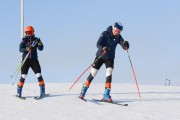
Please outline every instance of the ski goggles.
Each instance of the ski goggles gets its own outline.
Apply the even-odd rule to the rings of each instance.
[[[119,33],[122,31],[117,28],[114,28],[114,32]]]

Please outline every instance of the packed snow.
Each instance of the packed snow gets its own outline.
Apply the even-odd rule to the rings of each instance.
[[[46,83],[46,93],[50,93],[50,96],[39,100],[33,100],[34,96],[39,96],[39,88],[38,84],[32,83],[32,84],[28,83],[24,85],[23,92],[23,96],[27,97],[26,100],[22,100],[13,96],[16,94],[16,85],[0,84],[0,120],[180,120],[180,86],[161,86],[143,85],[139,85],[140,90],[141,94],[141,100],[138,95],[136,85],[132,84],[112,84],[112,88],[111,93],[112,99],[121,103],[127,103],[129,106],[122,106],[106,103],[96,102],[91,99],[101,99],[104,91],[104,84],[92,83],[85,97],[87,100],[87,102],[83,101],[78,98],[82,85],[81,83],[77,83],[69,92],[68,90],[72,84],[68,83]]]

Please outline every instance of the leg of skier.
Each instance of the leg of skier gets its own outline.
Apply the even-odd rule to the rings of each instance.
[[[38,81],[40,88],[40,96],[44,96],[45,94],[45,83],[41,74],[41,68],[38,60],[37,59],[35,60],[31,60],[31,67],[35,74],[38,80]]]
[[[17,86],[17,96],[20,97],[22,96],[22,90],[26,76],[26,74],[22,74]]]
[[[112,102],[112,99],[110,95],[111,88],[112,76],[113,69],[114,65],[113,67],[114,63],[114,60],[107,60],[105,61],[106,67],[106,77],[105,90],[102,100],[103,101]]]
[[[82,99],[83,99],[91,83],[93,79],[96,75],[98,71],[97,69],[93,68],[92,67],[91,72],[87,79],[83,85],[81,92],[79,97]]]
[[[41,73],[36,73],[36,77],[37,77],[40,88],[40,96],[44,96],[45,94],[45,84],[43,79]]]
[[[101,59],[98,60],[98,61],[94,63],[92,67],[91,72],[87,79],[83,85],[82,90],[81,88],[81,92],[79,98],[83,99],[84,98],[87,91],[92,81],[96,75],[98,71],[102,65],[103,64],[103,60]],[[97,58],[96,57],[94,61],[96,61]]]
[[[21,68],[21,77],[18,83],[17,88],[17,95],[18,97],[22,97],[22,91],[25,80],[30,66],[29,65],[29,60],[26,60],[26,62],[24,64]]]

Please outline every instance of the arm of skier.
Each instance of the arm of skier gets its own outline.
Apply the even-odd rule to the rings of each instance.
[[[99,49],[103,49],[101,48],[105,47],[104,39],[105,39],[106,32],[103,32],[97,42],[97,48]]]
[[[129,42],[124,40],[120,35],[120,42],[119,43],[124,50],[129,49],[130,45],[129,47]]]
[[[23,39],[19,46],[19,50],[21,53],[26,52],[26,48],[24,40]]]
[[[36,43],[38,46],[38,50],[41,51],[43,50],[44,46],[41,40],[40,39],[39,37],[36,41],[38,43]]]

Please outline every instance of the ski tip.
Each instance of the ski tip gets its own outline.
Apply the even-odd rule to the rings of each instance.
[[[128,106],[128,104],[122,104],[122,106]]]
[[[125,104],[113,101],[113,102],[104,101],[99,99],[93,99],[94,101],[107,103],[114,104],[122,106],[127,106],[129,105],[125,103]]]
[[[45,97],[34,97],[34,100],[39,100]]]
[[[41,98],[37,97],[34,97],[35,100],[39,100]]]
[[[112,104],[115,104],[123,106],[128,106],[128,104],[126,103],[124,103],[112,102]]]
[[[34,97],[35,100],[39,100],[44,98],[50,96],[50,94],[46,94],[43,96],[38,96]]]

